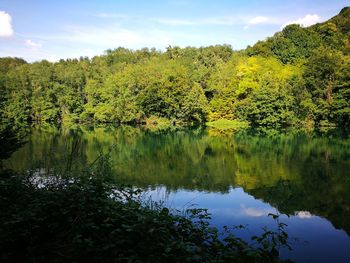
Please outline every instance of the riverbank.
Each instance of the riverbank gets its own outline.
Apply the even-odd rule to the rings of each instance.
[[[41,178],[35,173],[28,175],[16,175],[3,171],[0,178],[0,204],[1,208],[0,253],[2,262],[191,262],[280,262],[277,247],[287,243],[287,239],[276,232],[267,231],[260,237],[254,237],[255,246],[233,236],[234,232],[226,231],[223,239],[218,229],[209,226],[210,217],[205,209],[189,209],[182,213],[176,213],[154,202],[149,203],[141,202],[137,197],[140,191],[116,185],[96,172],[105,170],[104,161],[96,163],[96,167],[89,176],[66,178],[51,176]],[[281,241],[276,242],[277,235],[281,237]]]

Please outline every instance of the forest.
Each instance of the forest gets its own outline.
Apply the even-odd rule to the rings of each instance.
[[[281,31],[242,50],[225,44],[199,47],[168,46],[163,50],[147,47],[137,50],[114,46],[98,56],[63,59],[53,62],[45,60],[30,62],[18,57],[1,57],[0,63],[0,262],[268,262],[292,262],[287,258],[301,262],[347,262],[349,245],[350,185],[349,171],[350,161],[350,7],[346,7],[330,20],[307,27],[294,24],[286,25]]]
[[[181,48],[176,46],[168,46],[165,51],[146,48],[135,50],[120,47],[108,50],[102,55],[91,58],[67,59],[52,63],[45,60],[39,62],[29,63],[20,58],[0,58],[0,116],[3,125],[23,125],[29,123],[136,123],[144,124],[165,122],[177,125],[198,124],[222,120],[244,122],[254,126],[284,127],[291,126],[315,127],[322,126],[348,126],[350,122],[350,8],[346,7],[336,16],[327,21],[305,28],[295,24],[286,26],[282,31],[243,50],[235,51],[230,45],[218,45],[198,48],[192,47]]]

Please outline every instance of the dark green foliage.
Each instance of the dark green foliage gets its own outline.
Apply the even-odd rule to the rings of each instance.
[[[319,36],[317,33],[301,27],[298,25],[289,25],[284,28],[282,32],[275,35],[275,37],[271,39],[272,43],[271,50],[275,56],[276,56],[284,63],[292,63],[296,62],[300,59],[309,57],[312,51],[320,45],[320,41]]]
[[[299,25],[294,24],[286,26],[282,31],[277,33],[263,42],[261,41],[257,43],[252,47],[248,47],[246,53],[250,56],[258,55],[269,56],[275,56],[284,63],[295,63],[301,60],[307,59],[311,55],[314,50],[323,46],[342,51],[348,55],[349,49],[350,14],[349,8],[347,7],[342,10],[338,15],[325,22],[307,28],[303,28]]]
[[[340,11],[339,15],[336,16],[330,19],[331,23],[332,21],[342,33],[345,34],[349,33],[350,23],[349,16],[350,18],[350,7],[345,7]]]
[[[2,58],[0,58],[0,74],[4,74],[8,72],[10,70],[19,66],[27,63],[26,61],[20,58],[4,57]]]
[[[257,243],[253,248],[244,241],[235,237],[231,231],[221,240],[217,229],[210,227],[208,222],[209,216],[204,209],[189,209],[185,215],[174,215],[166,208],[155,205],[144,205],[134,197],[138,192],[127,188],[120,188],[96,174],[90,177],[63,179],[59,177],[50,176],[45,178],[34,175],[24,177],[2,173],[0,180],[0,206],[1,210],[0,219],[0,256],[1,262],[233,262],[279,262],[279,247],[288,246],[287,236],[283,230],[284,226],[279,223],[277,231],[266,230],[261,237],[252,237]]]
[[[246,103],[244,111],[245,111],[246,117],[253,125],[260,126],[272,126],[276,127],[283,126],[290,126],[296,121],[296,117],[293,111],[294,103],[294,98],[290,95],[286,89],[281,89],[279,90],[266,88],[258,91],[252,94],[251,100]]]
[[[6,124],[0,126],[0,140],[1,144],[0,151],[0,171],[3,167],[2,162],[10,157],[12,154],[14,152],[23,145],[25,141],[24,138],[26,134],[26,129],[23,127],[7,126]]]
[[[332,107],[331,110],[333,117],[334,121],[343,125],[346,127],[350,127],[350,83],[348,83],[341,86],[339,86],[335,87]]]
[[[342,61],[342,65],[338,68],[338,79],[339,79],[333,88],[333,101],[331,105],[331,110],[332,118],[334,122],[345,127],[350,127],[350,69],[350,61],[348,57],[347,59]]]
[[[317,122],[324,120],[332,120],[332,107],[346,107],[346,105],[339,105],[339,97],[340,93],[338,91],[336,102],[337,105],[333,106],[334,102],[334,90],[337,85],[344,86],[343,79],[348,78],[349,72],[341,71],[345,68],[347,68],[345,60],[346,58],[340,52],[336,52],[330,49],[320,48],[312,55],[306,64],[306,68],[303,77],[305,79],[307,91],[312,95],[312,100],[315,106],[316,106],[314,112],[312,112],[314,120]],[[341,118],[336,121],[341,121]]]

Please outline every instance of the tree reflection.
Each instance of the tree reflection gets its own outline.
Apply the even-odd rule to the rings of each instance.
[[[115,175],[115,180],[147,189],[147,188],[164,184],[169,192],[183,189],[226,193],[233,187],[240,187],[257,198],[262,199],[287,214],[294,214],[299,211],[308,211],[312,214],[320,215],[332,221],[335,226],[350,233],[350,226],[348,222],[350,215],[350,179],[347,175],[350,168],[350,141],[348,133],[337,134],[337,130],[317,133],[294,130],[283,131],[269,130],[254,130],[238,131],[232,134],[222,134],[200,129],[156,132],[128,126],[118,127],[97,127],[93,128],[80,126],[73,129],[51,128],[33,130],[28,142],[8,160],[3,162],[6,167],[19,171],[31,168],[54,169],[63,173],[67,171],[82,171],[102,154],[109,153],[111,167]]]

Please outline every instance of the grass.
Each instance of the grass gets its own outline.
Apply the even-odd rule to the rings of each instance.
[[[165,130],[172,128],[174,126],[174,122],[168,119],[155,116],[150,116],[152,117],[147,118],[145,122],[145,124],[146,128],[152,131]]]
[[[205,126],[210,127],[222,130],[234,129],[235,130],[245,128],[246,128],[250,125],[247,122],[236,120],[219,119],[211,122],[207,122]]]

